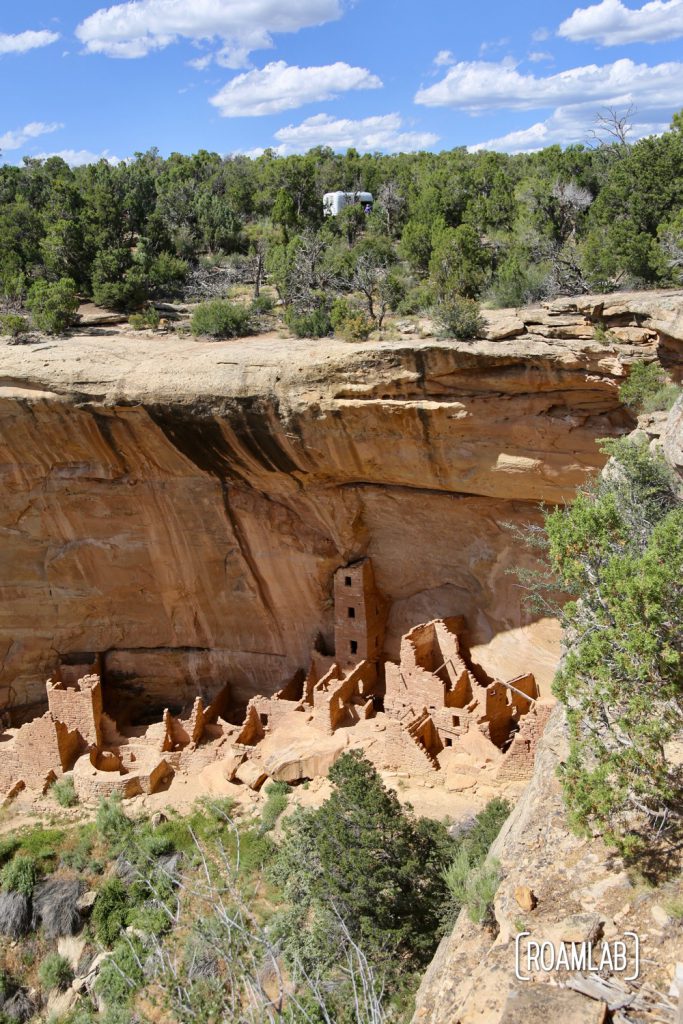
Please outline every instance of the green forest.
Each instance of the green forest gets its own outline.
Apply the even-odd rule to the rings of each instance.
[[[257,159],[201,151],[191,157],[175,153],[164,160],[154,148],[116,166],[104,161],[72,169],[59,156],[0,167],[0,302],[19,333],[18,315],[29,309],[42,329],[67,327],[79,300],[87,297],[102,307],[140,313],[154,300],[223,300],[234,282],[249,283],[258,299],[261,282],[268,281],[287,310],[289,326],[299,335],[323,335],[345,323],[360,337],[381,325],[389,312],[407,315],[441,308],[442,318],[476,316],[476,305],[515,306],[562,294],[677,284],[683,263],[683,115],[677,114],[668,132],[630,144],[624,140],[566,147],[553,146],[531,154],[468,153],[463,147],[446,152],[385,155],[317,148],[301,156],[280,157],[268,150]],[[335,217],[324,217],[322,195],[334,190],[369,190],[376,199],[370,214],[358,203]]]

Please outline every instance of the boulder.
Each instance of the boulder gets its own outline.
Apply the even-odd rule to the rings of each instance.
[[[268,777],[268,773],[260,762],[254,759],[250,759],[243,762],[238,768],[235,773],[235,778],[253,790],[258,791],[262,786]]]
[[[82,327],[91,327],[123,324],[127,322],[127,314],[109,310],[99,307],[92,303],[84,303],[79,307],[77,315],[78,319],[77,326]]]
[[[481,335],[488,340],[498,341],[524,334],[526,330],[525,323],[514,310],[489,310],[483,315],[486,325]]]
[[[473,788],[478,780],[473,776],[450,771],[446,776],[445,783],[445,787],[448,791],[457,792],[461,792]]]
[[[517,886],[514,891],[514,898],[521,909],[526,912],[532,912],[536,907],[538,903],[537,897],[528,886]]]

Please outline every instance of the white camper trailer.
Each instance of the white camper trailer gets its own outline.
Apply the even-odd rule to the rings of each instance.
[[[374,198],[372,194],[368,192],[351,192],[338,191],[325,194],[323,198],[324,216],[336,216],[346,207],[350,205],[359,204],[363,206],[369,212],[372,208],[374,202]]]

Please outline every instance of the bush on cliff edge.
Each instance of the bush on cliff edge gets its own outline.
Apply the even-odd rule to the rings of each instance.
[[[605,473],[570,506],[549,512],[545,521],[551,567],[574,599],[564,607],[563,622],[568,651],[555,681],[554,691],[567,707],[571,754],[562,769],[562,780],[572,823],[581,831],[599,831],[625,853],[635,854],[660,826],[680,828],[681,770],[667,760],[666,744],[680,728],[683,710],[683,506],[676,498],[673,479],[663,459],[651,454],[647,444],[623,439],[603,443],[612,460]]]

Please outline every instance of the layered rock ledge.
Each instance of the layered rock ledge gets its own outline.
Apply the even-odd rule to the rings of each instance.
[[[62,656],[83,652],[102,654],[105,677],[120,697],[150,705],[187,705],[198,693],[211,698],[228,679],[239,699],[275,691],[290,674],[306,664],[317,635],[329,644],[332,634],[331,576],[340,565],[371,554],[381,591],[392,601],[385,654],[396,658],[399,637],[416,623],[451,614],[466,616],[473,648],[485,643],[509,677],[532,664],[541,683],[550,678],[557,654],[557,629],[524,617],[520,592],[507,570],[528,558],[504,524],[534,521],[539,502],[564,502],[604,461],[595,439],[628,432],[634,420],[619,402],[618,388],[633,360],[659,358],[679,374],[683,333],[683,291],[563,300],[530,310],[491,313],[485,339],[469,342],[413,337],[366,344],[259,337],[215,344],[130,333],[112,326],[21,347],[0,340],[0,703],[18,709],[43,699],[45,680]]]

